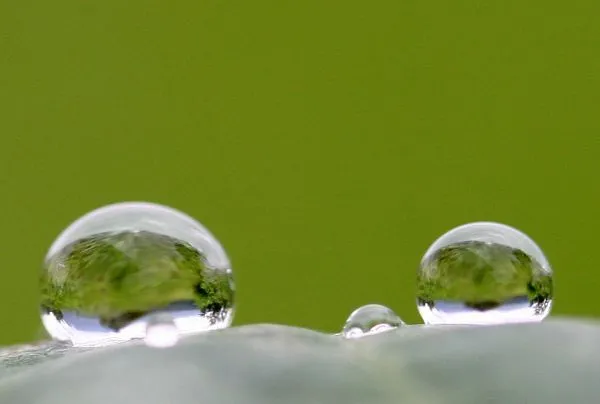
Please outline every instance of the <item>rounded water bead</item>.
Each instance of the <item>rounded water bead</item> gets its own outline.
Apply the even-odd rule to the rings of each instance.
[[[434,242],[423,256],[417,278],[417,302],[419,313],[426,324],[496,324],[540,321],[548,315],[551,309],[553,294],[552,270],[546,257],[536,243],[521,231],[503,224],[491,222],[477,222],[460,226],[447,232]]]
[[[88,213],[69,226],[56,240],[48,251],[41,277],[41,304],[42,320],[48,333],[55,339],[69,341],[78,346],[97,345],[145,337],[150,319],[159,314],[169,315],[179,334],[200,332],[230,326],[233,317],[234,285],[228,257],[216,238],[198,222],[186,214],[165,206],[143,202],[126,202],[107,206]]]
[[[342,335],[346,338],[359,338],[367,335],[371,335],[379,333],[399,327],[405,324],[396,313],[387,307],[377,304],[370,304],[361,307],[352,312],[348,318],[342,330]]]

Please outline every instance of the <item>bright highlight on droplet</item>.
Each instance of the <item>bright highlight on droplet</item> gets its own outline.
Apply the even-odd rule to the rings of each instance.
[[[423,257],[417,277],[417,302],[419,313],[426,324],[496,324],[540,321],[550,313],[553,296],[552,270],[544,254],[534,241],[519,230],[503,224],[488,222],[477,222],[464,225],[451,230],[434,242]]]
[[[342,333],[344,337],[349,339],[358,338],[383,332],[399,327],[406,324],[392,310],[384,306],[377,304],[369,304],[356,309],[348,318],[343,328]]]
[[[150,319],[146,327],[146,334],[144,338],[145,344],[150,347],[157,348],[168,348],[176,345],[179,339],[179,332],[173,320],[170,315],[163,315],[165,316],[158,315]]]
[[[197,221],[183,213],[165,206],[140,201],[110,205],[89,213],[73,223],[58,237],[48,252],[41,278],[42,306],[42,320],[46,329],[54,339],[70,341],[77,346],[94,346],[147,337],[149,320],[158,313],[170,315],[173,327],[161,323],[148,338],[155,342],[158,334],[165,345],[173,339],[171,330],[177,330],[175,335],[200,332],[228,327],[233,320],[234,286],[228,257],[216,238]]]

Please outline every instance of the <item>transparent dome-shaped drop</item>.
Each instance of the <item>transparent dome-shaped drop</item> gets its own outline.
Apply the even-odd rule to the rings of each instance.
[[[110,205],[88,213],[69,226],[56,240],[48,251],[41,277],[41,304],[42,320],[47,331],[55,339],[69,341],[78,346],[99,345],[145,337],[149,320],[160,314],[170,315],[179,335],[224,328],[231,324],[233,315],[234,286],[228,257],[219,243],[210,232],[194,219],[183,213],[165,206],[142,202],[128,202]]]
[[[532,239],[513,227],[493,222],[477,222],[460,226],[446,233],[433,243],[422,259],[417,278],[417,302],[419,313],[426,324],[496,324],[540,321],[548,315],[551,309],[553,294],[552,270],[542,251]]]
[[[359,338],[367,335],[371,335],[379,333],[399,327],[405,324],[396,313],[387,307],[377,304],[370,304],[361,307],[352,312],[346,321],[341,334],[346,338]]]

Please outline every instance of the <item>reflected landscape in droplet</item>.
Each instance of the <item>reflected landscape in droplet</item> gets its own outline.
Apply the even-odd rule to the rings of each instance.
[[[434,242],[423,258],[417,277],[417,302],[419,311],[426,324],[496,324],[540,321],[548,315],[552,306],[553,292],[552,269],[540,248],[527,236],[515,228],[497,223],[479,222],[461,226],[450,231]]]
[[[346,338],[352,339],[375,334],[390,330],[401,326],[405,324],[397,314],[392,310],[385,306],[376,304],[369,304],[356,309],[347,319],[342,331],[342,335]]]
[[[232,320],[234,295],[232,274],[227,256],[217,240],[195,220],[174,209],[150,203],[123,203],[105,207],[92,212],[74,223],[61,234],[49,251],[41,278],[42,303],[42,320],[49,334],[56,339],[70,341],[76,345],[98,345],[145,337],[149,319],[158,313],[169,314],[179,334],[184,334],[228,327]]]

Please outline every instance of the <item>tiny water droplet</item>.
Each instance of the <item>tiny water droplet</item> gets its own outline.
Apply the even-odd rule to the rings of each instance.
[[[342,330],[342,335],[346,338],[352,339],[375,334],[390,330],[406,324],[390,308],[377,304],[369,304],[356,309],[348,318]]]
[[[179,339],[179,332],[171,316],[167,314],[159,314],[150,318],[146,326],[146,333],[144,340],[147,346],[157,348],[167,348],[176,345]]]
[[[168,313],[172,318],[179,335],[229,327],[233,319],[234,285],[228,257],[216,238],[197,221],[183,213],[168,207],[144,202],[126,202],[107,206],[88,213],[69,226],[56,240],[48,251],[41,277],[41,303],[42,321],[47,331],[54,339],[70,341],[76,346],[95,346],[145,337],[149,319],[157,313]]]
[[[477,222],[460,226],[447,232],[434,242],[423,257],[417,277],[417,302],[419,313],[426,324],[497,324],[541,321],[551,310],[553,295],[552,269],[544,254],[535,242],[521,231],[503,224],[490,222]]]

